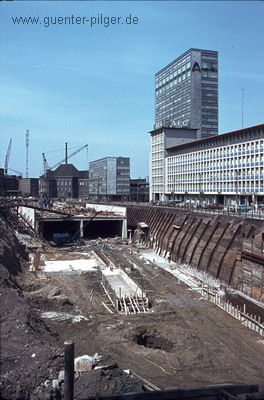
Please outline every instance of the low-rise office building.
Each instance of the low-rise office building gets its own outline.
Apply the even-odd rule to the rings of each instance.
[[[135,202],[149,202],[149,183],[147,179],[145,178],[139,178],[137,179],[131,179],[130,182],[130,201]]]
[[[116,200],[117,201],[128,200],[130,193],[130,159],[125,157],[107,157],[93,161],[89,163],[89,196],[91,200],[104,201]]]
[[[39,182],[38,178],[21,178],[19,182],[19,190],[22,196],[27,196],[38,197],[39,193]]]
[[[264,124],[212,137],[173,146],[166,142],[164,134],[160,133],[159,142],[160,149],[159,154],[160,174],[152,163],[150,197],[152,201],[164,201],[176,199],[219,202],[223,204],[229,204],[233,201],[237,203],[262,203],[264,198]],[[157,175],[159,180],[157,184]]]

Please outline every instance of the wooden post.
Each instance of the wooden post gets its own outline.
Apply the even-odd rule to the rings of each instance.
[[[65,367],[64,388],[64,400],[73,400],[74,384],[74,342],[71,340],[69,340],[64,342],[64,349]]]

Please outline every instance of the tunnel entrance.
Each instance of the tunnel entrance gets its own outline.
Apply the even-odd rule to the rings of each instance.
[[[92,220],[88,219],[86,220],[82,219],[82,220],[57,219],[55,220],[43,220],[39,221],[38,226],[38,231],[43,238],[49,241],[52,241],[54,233],[67,233],[76,239],[82,237],[85,239],[109,238],[113,238],[117,236],[122,238],[123,232],[123,227],[124,219],[108,219]]]
[[[93,220],[90,224],[88,223],[86,227],[84,221],[84,225],[83,238],[90,239],[97,239],[98,237],[105,238],[112,238],[116,236],[122,237],[122,233],[123,221],[121,220]]]
[[[68,233],[72,236],[77,233],[80,229],[80,223],[79,221],[69,220],[63,220],[59,220],[45,221],[43,220],[39,222],[39,232],[43,237],[45,239],[49,241],[53,240],[53,234],[56,233]],[[79,238],[78,234],[76,238]]]

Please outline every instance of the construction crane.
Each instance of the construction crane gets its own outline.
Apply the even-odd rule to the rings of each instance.
[[[8,167],[11,150],[12,144],[12,138],[11,138],[9,143],[8,148],[5,159],[5,163],[4,172],[6,175],[8,172]]]
[[[20,176],[22,177],[23,175],[23,173],[19,171],[11,169],[8,165],[9,165],[10,153],[11,153],[12,141],[12,137],[9,142],[8,148],[5,159],[4,174],[8,174],[8,171],[14,172]]]
[[[44,172],[51,170],[57,167],[62,164],[66,161],[68,161],[68,159],[72,157],[78,153],[85,148],[88,148],[88,144],[86,144],[69,155],[66,155],[64,159],[62,159],[62,160],[51,167],[49,167],[44,153],[42,153],[43,157],[44,167]]]
[[[45,174],[48,170],[52,169],[50,168],[44,153],[42,153],[43,158],[44,172]]]
[[[23,175],[23,173],[19,171],[14,170],[10,168],[8,168],[9,171],[14,172],[17,174],[19,174],[17,175],[22,177]]]

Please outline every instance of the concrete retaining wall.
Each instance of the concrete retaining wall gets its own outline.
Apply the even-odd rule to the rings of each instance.
[[[187,213],[184,211],[176,209],[167,209],[155,207],[142,207],[132,206],[127,208],[127,219],[128,227],[136,227],[138,222],[143,222],[149,226],[148,235],[144,237],[145,243],[148,247],[152,248],[160,255],[178,263],[186,264],[206,273],[232,287],[237,288],[242,285],[243,273],[240,262],[243,245],[243,241],[247,238],[254,236],[256,241],[261,241],[264,230],[264,221],[241,218],[219,215],[210,215],[192,212]]]

